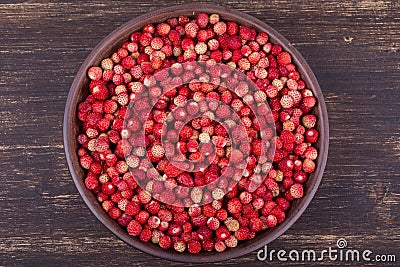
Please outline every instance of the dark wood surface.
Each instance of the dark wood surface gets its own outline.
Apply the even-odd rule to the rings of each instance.
[[[184,2],[180,1],[81,1],[32,1],[0,1],[0,252],[0,266],[164,266],[181,264],[159,259],[143,253],[125,244],[108,231],[90,212],[81,199],[73,183],[66,165],[62,141],[62,123],[64,107],[70,84],[80,65],[95,45],[114,29],[134,17],[154,9]],[[265,1],[251,2],[234,0],[221,2],[222,6],[228,6],[248,13],[271,25],[289,39],[308,61],[318,78],[327,103],[330,123],[330,152],[323,181],[312,203],[303,215],[286,233],[269,245],[269,249],[314,249],[318,251],[336,246],[336,239],[344,237],[350,249],[370,249],[375,254],[395,254],[399,266],[400,228],[400,104],[400,1]],[[245,265],[260,266],[268,263],[258,262],[256,251],[243,257],[219,263],[225,266]],[[344,265],[339,262],[326,261],[317,265]]]

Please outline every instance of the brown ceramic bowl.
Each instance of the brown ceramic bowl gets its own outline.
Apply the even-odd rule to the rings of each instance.
[[[316,78],[306,61],[294,47],[281,35],[275,30],[263,22],[247,14],[227,8],[208,4],[188,4],[159,9],[131,20],[114,31],[98,44],[83,63],[76,76],[71,86],[65,109],[63,128],[63,134],[66,157],[71,174],[80,194],[89,208],[102,223],[118,237],[135,248],[155,256],[170,260],[184,262],[215,262],[241,256],[251,252],[271,242],[285,232],[303,213],[312,199],[320,183],[327,160],[329,139],[327,111],[322,93]],[[94,194],[85,187],[84,180],[84,171],[80,166],[78,157],[76,152],[78,148],[76,137],[79,131],[79,126],[77,116],[77,106],[89,93],[88,87],[89,81],[86,72],[90,66],[98,65],[103,58],[111,55],[122,42],[128,39],[131,33],[142,28],[146,24],[160,22],[172,17],[181,15],[194,16],[197,12],[218,13],[224,20],[231,20],[243,25],[268,33],[272,42],[280,45],[290,53],[303,79],[318,99],[318,106],[314,109],[318,119],[317,128],[320,134],[320,140],[317,145],[319,152],[315,172],[311,174],[305,186],[304,197],[293,202],[285,220],[275,228],[262,232],[257,233],[254,239],[241,242],[236,248],[228,249],[222,253],[214,252],[202,252],[198,254],[180,253],[170,250],[163,250],[157,245],[151,243],[145,243],[127,234],[126,230],[121,227],[104,212]]]

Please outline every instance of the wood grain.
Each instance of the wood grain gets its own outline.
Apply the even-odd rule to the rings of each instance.
[[[112,235],[87,209],[74,186],[67,168],[63,151],[61,131],[63,111],[70,84],[81,63],[98,42],[113,30],[133,17],[158,8],[185,2],[183,1],[155,1],[0,1],[0,179],[3,185],[0,191],[0,266],[62,266],[123,265],[138,266],[161,265],[165,266],[181,264],[158,259],[133,249]],[[291,41],[307,60],[319,80],[328,108],[330,123],[330,153],[324,178],[315,198],[305,213],[293,227],[270,245],[270,249],[324,249],[335,245],[338,238],[345,237],[350,248],[369,249],[376,254],[396,254],[399,263],[400,231],[400,188],[398,182],[400,178],[400,43],[400,1],[289,1],[285,0],[267,1],[221,1],[222,6],[228,6],[248,13],[271,25]],[[258,266],[267,264],[257,261],[256,251],[243,257],[217,264],[227,266],[245,265]],[[318,265],[343,265],[338,262],[326,261]],[[296,266],[300,263],[280,263]]]

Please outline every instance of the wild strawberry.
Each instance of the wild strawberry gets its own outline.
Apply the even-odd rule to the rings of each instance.
[[[220,224],[220,222],[217,218],[213,217],[210,217],[207,221],[207,225],[211,230],[215,230],[219,228]]]
[[[138,221],[134,220],[133,220],[128,224],[127,228],[128,234],[134,236],[139,236],[142,230],[142,226],[141,225]]]
[[[277,60],[280,65],[284,66],[291,63],[291,55],[287,52],[283,52],[281,53],[277,56]]]
[[[197,231],[198,236],[200,240],[204,241],[205,240],[211,240],[213,235],[213,232],[209,227],[205,226],[201,226]]]
[[[150,161],[155,162],[159,161],[162,157],[164,157],[165,152],[163,147],[160,145],[156,144],[152,146],[150,150],[149,148],[148,154]]]
[[[103,73],[101,68],[99,67],[90,67],[88,71],[88,75],[91,80],[100,80],[102,77],[102,73]]]
[[[195,38],[199,29],[199,27],[196,23],[192,22],[190,22],[185,25],[185,31],[186,35],[190,38]]]
[[[238,65],[240,69],[245,70],[249,70],[251,66],[251,65],[248,59],[246,58],[242,58],[238,61]]]
[[[303,185],[298,183],[293,184],[290,188],[290,193],[293,198],[301,198],[303,195]]]
[[[186,187],[194,187],[195,185],[192,177],[187,173],[182,173],[178,175],[177,180],[180,184]]]
[[[298,171],[293,173],[293,180],[298,183],[302,183],[306,182],[308,178],[308,174],[302,171]]]
[[[288,158],[284,158],[283,160],[278,163],[278,168],[284,172],[292,170],[294,166],[293,160],[292,160]]]
[[[119,74],[114,74],[113,79],[112,77],[112,81],[115,85],[119,85],[123,83],[124,81],[123,75]]]
[[[199,42],[204,42],[209,39],[209,36],[207,30],[199,30],[197,34],[197,38]]]
[[[119,105],[124,106],[128,105],[129,101],[129,97],[128,94],[123,92],[123,93],[118,94],[117,96],[117,100],[118,104],[121,104]]]
[[[309,129],[314,127],[316,123],[316,116],[312,114],[308,114],[308,115],[303,116],[302,121],[303,125],[307,128]]]
[[[162,236],[161,236],[159,240],[159,246],[164,249],[167,249],[171,247],[172,243],[170,236],[166,235]]]
[[[316,143],[318,140],[318,135],[319,135],[317,130],[313,128],[309,129],[305,132],[305,138],[306,142],[311,143]]]
[[[287,130],[283,130],[280,135],[279,138],[283,143],[293,143],[295,141],[295,137],[293,133]]]
[[[180,25],[184,25],[188,23],[190,19],[188,18],[190,17],[184,16],[179,16],[178,19]]]
[[[133,215],[133,216],[137,214],[140,210],[140,205],[138,203],[131,201],[133,202],[128,202],[125,208],[125,213],[130,214],[128,215]]]
[[[93,158],[89,155],[85,155],[80,158],[80,162],[81,166],[85,169],[89,169],[92,163],[94,162]]]
[[[304,157],[308,159],[315,160],[317,158],[318,154],[318,153],[317,149],[311,146],[307,148],[304,153]]]
[[[195,240],[191,240],[188,244],[188,249],[189,253],[196,254],[194,253],[199,253],[201,249],[201,245],[200,242]]]
[[[85,180],[85,184],[86,188],[90,189],[88,190],[93,190],[98,187],[99,184],[98,181],[97,177],[94,175],[88,175],[93,173],[89,172]]]
[[[209,50],[212,51],[217,50],[219,47],[219,41],[216,39],[211,39],[207,42]]]
[[[211,24],[215,24],[220,21],[220,16],[217,14],[212,14],[210,15],[210,19],[209,19]]]
[[[163,46],[163,41],[160,37],[156,37],[152,39],[151,42],[151,47],[155,50],[160,50]]]
[[[239,27],[237,23],[233,22],[229,21],[231,22],[226,22],[227,28],[227,33],[230,35],[237,35],[239,31]]]
[[[260,58],[261,58],[260,53],[256,52],[252,52],[248,57],[248,61],[249,60],[251,64],[255,65],[259,62]]]
[[[226,23],[224,22],[217,22],[216,25],[215,23],[213,28],[214,32],[218,35],[221,35],[225,33],[227,29]]]
[[[214,247],[217,252],[221,252],[225,251],[226,247],[225,243],[222,241],[216,241]]]
[[[288,95],[283,95],[280,101],[280,105],[281,104],[283,108],[289,108],[293,107],[294,102],[292,97]]]
[[[252,196],[249,192],[245,191],[243,191],[240,195],[239,197],[241,202],[244,204],[247,204],[251,202],[252,200]]]
[[[268,215],[266,219],[266,222],[267,226],[271,228],[276,226],[278,222],[277,218],[273,215]]]
[[[144,225],[147,221],[150,216],[150,214],[146,211],[144,210],[140,210],[138,214],[135,217],[136,221],[139,222],[139,223]]]
[[[112,207],[108,212],[109,216],[113,219],[115,220],[119,218],[121,215],[121,211],[120,209],[116,207]]]
[[[239,228],[239,230],[235,232],[235,236],[237,239],[238,240],[245,240],[249,238],[250,232],[248,228],[246,227],[243,227]]]
[[[145,230],[144,228],[140,234],[140,240],[144,242],[148,242],[151,238],[152,237],[152,233],[150,229],[149,228],[145,228]]]
[[[106,100],[103,105],[103,110],[105,113],[109,113],[111,114],[115,112],[117,110],[118,106],[116,102],[112,100]]]
[[[256,41],[259,43],[257,44],[264,45],[268,42],[269,38],[268,34],[264,33],[265,32],[262,32],[258,33],[258,34],[256,38]]]
[[[230,200],[229,200],[227,204],[227,208],[230,213],[239,213],[242,209],[242,205],[239,199],[238,198],[234,198]]]
[[[97,99],[102,100],[106,100],[104,99],[108,98],[108,90],[106,86],[101,84],[99,84],[89,89],[91,90],[91,94]]]
[[[172,164],[171,163],[167,163],[167,164],[164,169],[164,173],[169,177],[175,177],[182,173],[183,171]]]
[[[138,195],[138,201],[139,199],[140,203],[145,204],[149,203],[151,200],[152,199],[150,193],[144,190],[140,190],[142,191],[138,192],[137,197]]]
[[[288,78],[292,80],[297,81],[300,79],[300,73],[296,71],[292,71],[294,72],[290,72],[288,75]],[[298,85],[296,81],[296,90],[298,86]]]
[[[217,239],[221,241],[223,241],[229,238],[231,234],[230,233],[227,227],[225,226],[221,226],[217,229],[216,230],[215,234]]]
[[[202,28],[206,28],[207,24],[208,26],[209,19],[208,15],[205,13],[199,13],[196,18],[196,22],[199,27]]]
[[[161,220],[156,216],[151,216],[148,220],[148,222],[147,222],[150,228],[158,228],[161,222]]]
[[[315,168],[315,162],[310,159],[304,159],[303,164],[303,170],[307,173],[309,173],[314,172]]]
[[[159,243],[159,241],[162,235],[163,235],[161,231],[156,229],[152,230],[151,242],[152,241],[154,243]]]
[[[204,43],[204,42],[200,42],[196,44],[195,48],[195,52],[200,55],[205,54],[207,51],[207,44]]]
[[[272,192],[273,196],[277,196],[279,193],[279,187],[277,183],[274,179],[266,178],[264,181],[265,186]]]
[[[295,146],[294,151],[295,154],[301,156],[302,156],[308,147],[309,146],[305,143],[301,143],[301,144]]]
[[[227,43],[229,49],[234,50],[240,49],[242,45],[242,41],[240,37],[236,35],[231,35],[233,36],[230,36],[226,39]]]
[[[114,65],[114,63],[112,59],[110,58],[106,58],[102,60],[101,63],[101,67],[105,70],[112,70]]]
[[[156,29],[158,34],[162,36],[167,36],[169,33],[171,29],[171,26],[169,24],[165,23],[160,23],[157,27]]]
[[[227,247],[233,248],[237,246],[238,242],[238,239],[234,236],[232,235],[224,241]]]
[[[173,236],[178,236],[182,234],[182,226],[178,224],[171,224],[168,229],[168,235],[172,237]]]
[[[300,92],[296,90],[290,90],[288,93],[288,95],[292,98],[294,103],[292,104],[296,105],[299,104],[302,99],[302,96]],[[302,116],[300,115],[301,116],[296,116],[298,117]]]
[[[239,33],[241,38],[245,40],[248,40],[252,38],[252,36],[251,29],[245,26],[240,26],[240,28]]]
[[[277,218],[277,222],[279,223],[283,221],[286,217],[286,215],[282,209],[278,206],[276,207],[271,211],[271,215],[273,215]]]
[[[121,160],[122,161],[118,161],[115,166],[115,170],[120,174],[124,174],[125,173],[128,171],[128,166],[125,161]]]
[[[178,252],[184,252],[186,248],[186,244],[182,241],[179,241],[175,242],[173,246],[174,246],[174,249]]]
[[[222,208],[218,210],[217,211],[215,216],[218,220],[222,221],[226,220],[226,219],[228,216],[226,209]]]
[[[255,232],[261,231],[262,229],[263,223],[261,219],[259,218],[254,218],[250,220],[249,227],[250,231]]]
[[[311,108],[315,106],[316,104],[316,98],[313,96],[307,96],[303,98],[303,103],[306,107]]]

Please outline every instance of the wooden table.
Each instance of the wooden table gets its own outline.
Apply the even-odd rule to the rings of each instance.
[[[2,0],[0,6],[0,181],[0,266],[121,266],[180,265],[147,255],[127,245],[112,234],[92,215],[81,199],[73,183],[66,165],[61,134],[64,107],[70,84],[80,65],[95,45],[114,29],[134,17],[154,9],[183,2],[162,0],[149,2],[143,1],[48,1],[44,0],[14,1]],[[269,245],[269,249],[310,249],[321,250],[336,246],[337,239],[346,238],[349,249],[370,250],[375,254],[395,254],[400,265],[400,225],[400,166],[400,1],[394,1],[290,1],[282,0],[253,2],[232,0],[220,4],[249,13],[274,27],[290,40],[308,61],[320,82],[328,108],[331,132],[329,159],[323,181],[313,201],[302,217],[285,234]],[[220,263],[225,266],[267,264],[257,260],[257,251],[243,257]],[[343,265],[343,263],[326,261],[317,265]],[[293,262],[280,265],[301,265]]]

